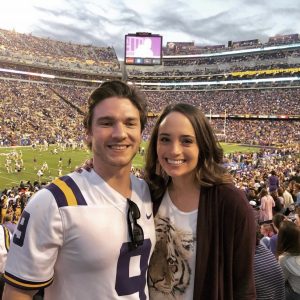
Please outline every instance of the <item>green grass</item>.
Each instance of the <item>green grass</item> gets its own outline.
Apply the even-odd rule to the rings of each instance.
[[[256,152],[259,151],[259,148],[255,147],[242,146],[242,145],[237,144],[221,143],[221,145],[225,153],[241,152],[242,153]]]
[[[19,185],[21,180],[26,181],[30,180],[32,182],[38,179],[37,172],[44,162],[46,161],[49,167],[49,172],[45,171],[42,181],[49,181],[58,176],[58,162],[61,156],[63,160],[62,175],[66,174],[74,170],[76,166],[80,166],[84,161],[90,157],[89,151],[85,150],[73,150],[59,151],[58,154],[52,154],[51,150],[53,150],[55,146],[51,146],[48,151],[33,150],[31,147],[22,147],[0,148],[0,190]],[[14,150],[19,151],[21,150],[23,154],[23,159],[25,168],[21,172],[8,174],[5,165],[6,154]],[[225,152],[251,152],[258,150],[255,148],[245,147],[237,144],[221,144]],[[142,168],[144,164],[144,159],[141,155],[137,154],[132,164],[136,167]],[[71,168],[67,167],[67,164],[70,157],[72,161]],[[34,161],[34,156],[37,161],[35,170]],[[142,145],[146,148],[147,144],[143,141]]]
[[[47,170],[44,174],[41,181],[48,181],[53,179],[58,176],[58,162],[61,156],[63,161],[62,172],[64,174],[68,173],[73,170],[74,170],[75,166],[81,165],[90,155],[87,151],[81,150],[73,150],[59,151],[58,154],[52,154],[51,152],[54,148],[54,146],[50,146],[48,151],[41,151],[38,149],[34,150],[30,147],[22,147],[0,148],[0,190],[6,187],[11,187],[15,185],[19,185],[21,180],[26,181],[30,180],[32,182],[38,179],[37,172],[45,161],[49,167],[49,173]],[[12,174],[8,174],[5,166],[5,162],[6,154],[14,150],[19,151],[21,150],[23,154],[23,158],[25,169],[18,173],[14,172]],[[68,168],[67,165],[70,157],[72,161],[71,168]],[[34,166],[34,156],[37,161],[36,166]]]

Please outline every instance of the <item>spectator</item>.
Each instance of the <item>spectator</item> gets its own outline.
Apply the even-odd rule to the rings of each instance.
[[[261,199],[260,214],[260,221],[263,221],[272,220],[273,214],[273,208],[275,205],[274,199],[269,194],[266,188],[263,188],[260,194]]]
[[[279,230],[278,237],[277,254],[279,258],[279,263],[283,270],[284,275],[286,282],[286,300],[291,300],[300,299],[300,228],[296,226],[293,222],[286,221],[281,224]]]
[[[264,246],[265,248],[270,249],[270,238],[275,234],[275,230],[271,222],[272,221],[266,221],[262,223],[260,223],[260,232],[262,236],[260,239],[260,244]]]
[[[296,198],[295,204],[296,206],[300,206],[300,183],[295,183],[294,186],[294,190],[295,200]]]
[[[7,283],[4,290],[4,299],[9,300],[30,297],[40,288],[45,288],[45,299],[65,300],[82,299],[134,299],[147,298],[148,288],[146,281],[148,264],[155,241],[155,235],[150,194],[146,183],[130,174],[131,164],[141,142],[141,133],[146,122],[146,103],[143,95],[134,88],[120,81],[106,81],[91,94],[88,102],[89,106],[84,123],[88,146],[92,150],[94,166],[90,173],[84,171],[79,174],[74,172],[57,179],[35,194],[23,212],[17,228],[21,235],[15,234],[6,265],[4,277]],[[108,233],[112,237],[109,244],[107,238]],[[133,257],[140,257],[140,259],[130,259]],[[82,281],[86,282],[82,289]]]
[[[223,152],[216,140],[208,121],[198,108],[184,103],[166,106],[153,130],[148,149],[146,161],[146,177],[149,183],[154,203],[154,213],[158,211],[155,219],[157,242],[149,266],[149,284],[150,298],[157,299],[179,297],[189,299],[255,299],[255,291],[253,273],[253,261],[255,246],[255,223],[253,213],[245,195],[234,187],[231,177],[220,164],[223,157]]]
[[[270,192],[270,196],[273,198],[275,205],[273,208],[273,215],[278,213],[282,213],[283,211],[284,204],[284,200],[283,197],[279,197],[277,190],[272,190],[274,191]]]
[[[256,247],[254,261],[254,273],[256,292],[256,300],[263,300],[267,299],[272,300],[285,300],[285,282],[283,272],[274,255],[260,243],[259,235],[257,236]]]
[[[276,255],[277,243],[278,237],[278,233],[280,226],[282,222],[287,220],[287,217],[284,215],[280,213],[278,213],[274,215],[272,219],[272,223],[275,231],[275,233],[270,239],[270,249],[273,254]]]
[[[270,175],[268,179],[268,185],[269,191],[270,193],[275,191],[279,188],[279,184],[280,185],[278,176],[276,174],[275,170],[272,170]]]
[[[283,190],[282,196],[284,199],[284,208],[286,209],[291,206],[290,205],[294,204],[293,198],[289,191],[283,187],[279,188],[279,193],[281,193],[281,190]]]

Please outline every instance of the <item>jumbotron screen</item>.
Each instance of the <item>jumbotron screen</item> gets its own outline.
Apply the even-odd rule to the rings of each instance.
[[[162,65],[162,36],[158,35],[154,35],[149,33],[138,33],[136,34],[129,34],[125,35],[125,64],[130,65]]]

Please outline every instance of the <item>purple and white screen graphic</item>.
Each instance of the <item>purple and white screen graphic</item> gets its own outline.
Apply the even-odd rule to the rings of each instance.
[[[161,56],[161,36],[128,36],[130,35],[126,36],[126,57],[131,57],[152,58],[160,58]]]

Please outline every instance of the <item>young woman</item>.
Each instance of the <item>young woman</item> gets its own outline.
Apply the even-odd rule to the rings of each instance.
[[[267,189],[265,188],[263,188],[260,193],[261,200],[260,213],[260,220],[261,222],[269,220],[272,220],[273,216],[273,207],[275,207],[275,203],[273,197],[270,195],[269,194]]]
[[[146,158],[146,178],[151,189],[154,205],[157,243],[150,262],[149,271],[149,279],[150,299],[207,299],[211,300],[250,299],[255,299],[255,291],[253,271],[253,262],[256,240],[256,228],[252,210],[244,194],[233,185],[231,178],[221,165],[223,153],[221,148],[217,142],[213,131],[207,119],[199,109],[190,105],[181,103],[167,106],[158,119],[151,136]]]
[[[281,223],[279,230],[277,246],[277,254],[279,258],[279,263],[282,267],[286,282],[286,300],[300,300],[300,228],[294,223],[289,221],[285,221]]]

